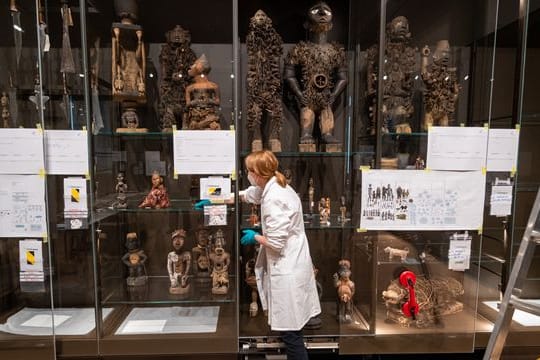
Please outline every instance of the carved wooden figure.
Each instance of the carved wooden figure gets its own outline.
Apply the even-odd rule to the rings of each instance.
[[[397,16],[386,27],[386,43],[384,51],[385,60],[383,72],[383,87],[382,128],[383,132],[393,131],[407,133],[411,133],[410,119],[414,111],[413,101],[413,81],[417,63],[416,59],[417,49],[410,45],[411,39],[408,20],[403,16]],[[370,107],[371,127],[371,133],[375,134],[377,119],[376,107],[378,74],[378,45],[374,45],[367,50],[368,103]]]
[[[159,105],[160,127],[163,132],[172,131],[172,126],[181,124],[186,105],[185,94],[186,87],[189,83],[188,69],[195,62],[196,58],[194,51],[190,48],[191,42],[191,37],[190,32],[177,25],[166,33],[166,43],[162,46],[159,58],[161,69],[161,74],[159,88],[160,101]]]
[[[172,233],[171,237],[173,249],[168,255],[167,260],[167,266],[170,282],[169,292],[173,294],[186,294],[190,289],[189,277],[191,268],[191,253],[188,251],[182,251],[186,236],[186,231],[183,229],[178,229]]]
[[[222,230],[218,230],[214,236],[214,247],[213,251],[210,255],[210,258],[212,266],[212,271],[211,275],[212,279],[212,294],[227,294],[229,287],[229,276],[230,254],[224,250],[225,244],[225,239]]]
[[[313,135],[315,123],[318,117],[321,136],[320,142],[325,145],[325,151],[341,151],[341,142],[334,137],[334,115],[332,107],[336,99],[346,87],[347,81],[347,68],[344,48],[339,44],[327,40],[328,33],[332,27],[332,11],[326,3],[319,2],[309,9],[306,27],[311,36],[310,41],[302,41],[293,47],[286,57],[284,75],[286,81],[299,104],[301,133],[299,148],[302,151],[312,152],[316,150],[315,139]]]
[[[246,40],[248,58],[247,81],[247,126],[252,135],[251,151],[263,150],[262,128],[265,112],[269,121],[269,146],[271,151],[276,152],[281,151],[280,132],[283,119],[283,112],[281,100],[282,94],[282,89],[280,67],[280,61],[283,51],[281,37],[273,27],[271,20],[262,10],[258,10],[250,21],[249,30]]]
[[[220,101],[219,86],[215,83],[210,81],[208,78],[211,68],[206,56],[203,53],[193,64],[187,73],[193,78],[194,82],[187,87],[185,92],[186,100],[186,112],[184,117],[183,128],[191,130],[221,130],[219,109]]]
[[[151,180],[152,182],[152,188],[143,201],[139,204],[139,208],[161,209],[170,207],[170,202],[167,190],[163,183],[163,177],[157,171],[153,171]]]
[[[126,235],[126,241],[125,245],[128,251],[122,258],[122,262],[128,267],[129,274],[126,280],[127,286],[138,286],[146,284],[147,278],[145,264],[147,257],[143,249],[141,249],[140,242],[136,233],[132,232]]]
[[[424,98],[425,114],[423,124],[423,129],[427,130],[429,126],[433,125],[442,126],[448,126],[453,120],[456,102],[458,98],[460,87],[457,79],[455,67],[450,67],[450,46],[448,40],[442,40],[437,43],[436,48],[432,56],[431,65],[428,60],[432,52],[427,45],[422,50],[422,59],[421,74],[426,88]]]
[[[348,323],[352,321],[352,299],[355,292],[355,283],[350,279],[351,273],[351,265],[349,260],[341,259],[338,264],[339,265],[338,272],[333,275],[334,282],[337,292],[339,304],[338,309],[338,321]]]

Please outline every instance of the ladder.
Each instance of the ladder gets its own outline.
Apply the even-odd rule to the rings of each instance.
[[[532,314],[540,316],[540,306],[520,298],[525,280],[534,255],[535,247],[540,245],[540,189],[539,189],[521,242],[519,250],[514,263],[500,307],[498,315],[484,355],[483,360],[496,360],[500,358],[508,334],[515,308]]]

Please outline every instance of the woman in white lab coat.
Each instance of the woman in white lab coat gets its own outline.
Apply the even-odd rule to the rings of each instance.
[[[261,215],[262,235],[252,230],[244,230],[241,240],[242,245],[252,245],[259,243],[261,247],[257,259],[255,269],[257,284],[263,309],[268,310],[268,322],[272,330],[281,331],[282,338],[287,346],[287,359],[308,359],[303,340],[302,329],[308,320],[321,312],[308,242],[305,232],[301,202],[297,194],[286,182],[285,176],[278,171],[278,160],[272,152],[264,150],[251,153],[246,157],[245,162],[251,186],[240,194],[244,201],[261,205]]]

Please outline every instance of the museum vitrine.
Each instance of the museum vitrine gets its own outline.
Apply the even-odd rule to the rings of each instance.
[[[338,349],[343,354],[383,353],[472,352],[477,333],[491,330],[491,311],[484,302],[497,300],[502,253],[496,247],[504,231],[518,233],[521,207],[515,205],[516,226],[510,218],[489,216],[493,185],[505,185],[516,169],[492,171],[486,163],[490,129],[515,130],[516,122],[495,119],[497,90],[493,83],[499,49],[495,35],[515,17],[497,25],[501,4],[495,0],[430,2],[422,1],[255,1],[239,0],[206,2],[105,0],[55,1],[37,0],[33,2],[13,1],[0,12],[4,29],[0,90],[2,94],[2,174],[3,214],[0,247],[0,354],[34,354],[44,358],[87,356],[260,352],[280,348],[279,333],[271,331],[259,300],[254,271],[258,248],[239,245],[243,229],[260,229],[260,208],[238,201],[238,191],[249,186],[244,160],[251,151],[270,149],[277,155],[282,173],[300,197],[322,312],[303,329],[308,348]],[[530,166],[523,179],[534,179],[534,167]],[[475,160],[463,166],[461,153]],[[527,194],[517,192],[516,204]]]

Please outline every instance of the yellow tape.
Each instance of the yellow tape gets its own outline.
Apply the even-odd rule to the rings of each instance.
[[[36,125],[37,131],[38,129],[39,134],[43,134],[43,128],[42,128],[40,123],[37,123]]]
[[[231,124],[230,126],[230,130],[233,131],[235,130],[235,128],[234,124]]]
[[[178,178],[178,174],[175,169],[173,176],[173,177],[176,181]]]
[[[465,124],[464,123],[460,123],[460,127],[465,127]]]
[[[427,172],[431,172],[431,169],[427,167],[423,169],[425,170],[423,171]]]
[[[483,233],[483,229],[484,228],[480,227],[478,229],[478,234],[481,235]]]
[[[41,168],[42,169],[39,169],[38,173],[39,177],[44,178],[45,178],[46,174],[46,173],[45,169]]]
[[[84,175],[87,180],[90,180],[90,173],[88,172],[86,172],[85,175]]]
[[[489,124],[488,123],[484,123],[483,127],[487,129],[489,129]]]
[[[431,123],[429,123],[427,127],[427,130],[428,132],[432,130],[432,128],[433,124]]]
[[[231,180],[234,181],[236,180],[236,170],[233,170],[230,176]]]
[[[173,132],[173,134],[176,134],[177,130],[177,126],[175,125],[172,126]]]
[[[362,165],[364,166],[360,166],[359,169],[361,171],[366,171],[366,172],[370,170],[370,166],[368,165]]]
[[[515,126],[516,130],[518,130],[519,131],[521,127],[520,124],[516,124]]]
[[[485,175],[486,175],[487,171],[487,168],[486,167],[482,167],[481,170],[482,174]]]
[[[48,241],[48,237],[46,233],[43,233],[41,237],[43,238],[43,243],[47,243]]]
[[[514,177],[517,171],[514,165],[511,169],[511,177]]]
[[[86,132],[87,130],[86,126],[83,126],[82,129],[83,132]]]
[[[355,230],[359,233],[367,232],[368,230],[364,228],[358,228]]]

